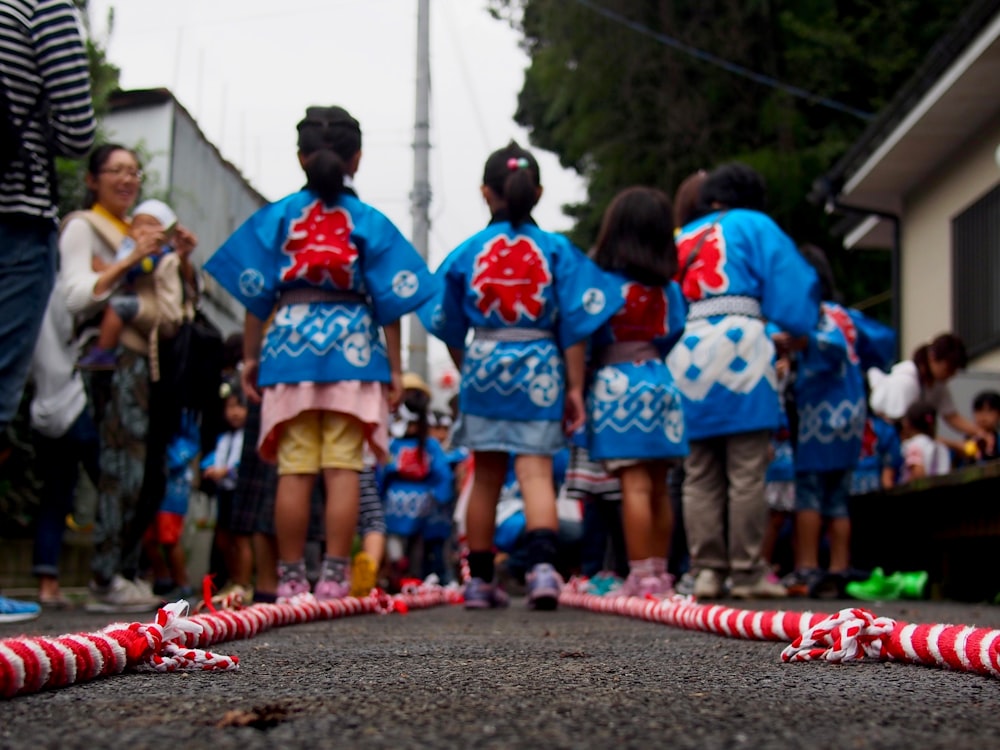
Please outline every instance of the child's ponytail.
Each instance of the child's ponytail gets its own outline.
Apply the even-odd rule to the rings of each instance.
[[[539,200],[540,176],[538,164],[532,154],[518,145],[515,141],[511,141],[507,146],[492,153],[487,160],[484,170],[483,184],[491,189],[496,196],[504,201],[507,219],[515,228],[530,220],[530,213]]]
[[[348,174],[348,164],[361,149],[361,133],[359,123],[342,107],[307,107],[306,116],[298,125],[298,145],[307,179],[307,188],[318,194],[325,204],[333,203],[344,189],[344,179]]]
[[[320,149],[308,157],[304,169],[307,181],[307,188],[316,193],[325,204],[333,204],[344,188],[345,165],[343,159],[335,152],[329,149]]]

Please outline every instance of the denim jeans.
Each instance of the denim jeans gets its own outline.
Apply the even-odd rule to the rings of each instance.
[[[78,476],[78,469],[81,464],[96,488],[99,480],[99,439],[97,429],[88,410],[84,409],[64,435],[58,438],[47,438],[35,432],[33,436],[38,458],[39,473],[44,479],[38,522],[35,538],[32,573],[36,576],[58,576],[60,555],[66,516],[73,509]]]
[[[17,412],[44,312],[55,281],[57,250],[57,231],[54,223],[50,221],[26,219],[22,217],[0,217],[0,431],[6,428]]]

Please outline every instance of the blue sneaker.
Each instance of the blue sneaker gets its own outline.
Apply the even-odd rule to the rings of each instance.
[[[529,608],[539,610],[553,610],[557,608],[559,595],[563,585],[563,580],[551,564],[540,563],[535,565],[526,577],[527,601]]]
[[[36,618],[40,615],[41,607],[38,603],[22,601],[0,596],[0,623],[13,623],[31,620]]]
[[[111,349],[105,349],[95,346],[85,354],[78,360],[77,365],[78,369],[89,371],[110,371],[116,368],[118,359],[116,351]]]
[[[465,584],[463,595],[465,609],[486,609],[507,607],[509,603],[509,597],[503,590],[494,584],[488,584],[478,578],[472,578]]]

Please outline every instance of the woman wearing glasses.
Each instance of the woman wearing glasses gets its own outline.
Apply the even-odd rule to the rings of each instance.
[[[88,610],[125,613],[154,610],[160,602],[147,583],[136,577],[141,539],[163,496],[165,485],[165,452],[170,433],[169,420],[159,407],[166,400],[156,397],[157,339],[172,336],[181,321],[184,301],[183,281],[195,276],[189,260],[197,240],[189,230],[176,226],[170,243],[176,252],[165,255],[150,273],[139,274],[133,282],[139,306],[120,334],[120,346],[110,375],[91,377],[90,389],[100,438],[100,473],[92,565],[93,577]],[[130,216],[141,189],[142,171],[135,153],[119,144],[103,144],[92,152],[85,177],[85,210],[71,213],[64,220],[60,237],[60,272],[53,300],[60,300],[75,326],[98,317],[115,291],[144,260],[160,252],[166,240],[165,226],[156,224],[131,227]],[[70,369],[64,387],[84,404],[79,419],[89,420],[79,376]],[[131,252],[119,253],[125,238],[130,236]],[[93,424],[81,433],[91,440],[95,438]],[[47,467],[46,475],[56,475],[55,467]],[[64,435],[73,436],[76,431],[70,428]]]

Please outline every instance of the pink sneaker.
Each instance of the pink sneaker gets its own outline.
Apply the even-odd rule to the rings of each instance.
[[[332,580],[319,580],[315,586],[314,595],[317,600],[322,601],[326,601],[345,598],[350,595],[350,585],[344,582]]]
[[[665,579],[659,576],[647,576],[642,578],[630,572],[622,587],[613,594],[622,597],[634,597],[645,598],[649,596],[662,597],[673,593],[672,580],[668,575]]]
[[[310,592],[310,587],[307,580],[294,574],[281,578],[278,584],[276,594],[276,599],[277,603],[284,603],[296,596]]]

